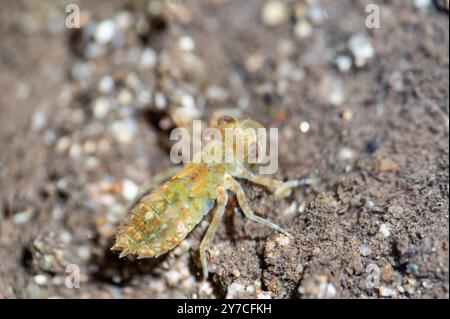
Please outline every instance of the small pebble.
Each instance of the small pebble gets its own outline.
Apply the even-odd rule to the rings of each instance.
[[[424,11],[428,10],[431,5],[431,0],[414,0],[414,5],[419,9],[423,11]]]
[[[237,299],[243,296],[243,295],[245,291],[245,286],[241,284],[237,283],[232,283],[232,284],[228,286],[227,292],[226,299]]]
[[[181,50],[188,51],[193,51],[195,48],[195,43],[193,39],[191,37],[187,36],[183,36],[179,39],[178,44]]]
[[[336,65],[339,71],[343,73],[347,73],[351,70],[352,62],[351,58],[349,56],[345,55],[340,55],[336,57],[335,62]]]
[[[353,159],[355,155],[355,153],[352,149],[345,147],[340,150],[338,155],[338,159],[342,161],[347,161]]]
[[[380,233],[382,234],[384,238],[389,238],[391,234],[390,229],[390,228],[387,224],[383,223],[383,225],[382,223],[379,229]]]
[[[150,48],[146,48],[142,53],[140,61],[140,66],[144,69],[150,69],[154,68],[157,62],[157,55],[156,51]]]
[[[34,114],[31,126],[32,130],[36,132],[41,130],[46,124],[47,120],[45,113],[41,111],[39,111]]]
[[[310,124],[308,122],[304,121],[303,120],[300,124],[300,128],[299,126],[301,132],[303,133],[307,133],[310,129]]]
[[[321,5],[317,4],[313,4],[310,8],[308,12],[309,19],[315,24],[319,24],[323,21],[324,17],[324,11]]]
[[[265,25],[273,27],[278,26],[282,24],[287,21],[289,13],[287,5],[281,1],[272,0],[267,2],[262,6],[261,16],[262,20]]]
[[[371,250],[369,246],[365,245],[361,245],[359,248],[360,254],[365,257],[369,256],[371,254]]]
[[[105,118],[110,111],[111,105],[110,106],[110,102],[107,98],[101,97],[94,100],[92,106],[92,113],[94,117],[99,119],[101,118]]]
[[[130,120],[117,121],[112,124],[111,127],[111,132],[113,136],[119,143],[126,144],[130,144],[134,139],[138,131],[138,127],[136,122],[130,119]]]
[[[36,282],[36,284],[41,286],[46,284],[47,282],[47,276],[43,275],[36,275],[33,277],[35,284]]]
[[[396,291],[393,289],[388,287],[382,286],[380,286],[379,290],[380,296],[385,297],[392,297],[396,296]]]
[[[398,163],[391,159],[383,159],[379,161],[379,171],[382,172],[392,172],[397,170],[398,168]]]
[[[365,36],[361,34],[358,34],[351,37],[348,43],[349,50],[353,53],[354,61],[356,67],[360,68],[366,65],[373,57],[375,53],[374,49],[369,39]]]
[[[29,221],[33,216],[34,215],[33,210],[29,209],[29,210],[24,211],[14,214],[13,219],[14,223],[18,225],[21,224],[23,224]]]
[[[109,75],[105,75],[100,81],[98,85],[98,91],[104,94],[107,94],[112,92],[114,88],[114,79]]]
[[[300,21],[296,23],[293,30],[294,36],[295,36],[300,39],[302,38],[306,38],[310,36],[312,34],[313,28],[309,22],[305,21]]]
[[[133,200],[138,194],[139,190],[138,186],[132,181],[128,179],[126,179],[122,181],[122,195],[124,198],[125,199],[129,201]]]
[[[115,24],[113,20],[104,20],[97,25],[94,35],[95,40],[99,43],[102,44],[106,44],[110,42],[111,42],[114,37],[116,30],[115,31],[116,27]]]

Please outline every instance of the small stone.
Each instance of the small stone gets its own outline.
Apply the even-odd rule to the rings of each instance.
[[[92,113],[94,117],[99,119],[101,118],[105,118],[109,112],[111,107],[111,105],[109,99],[102,97],[101,97],[94,100],[92,106]]]
[[[419,266],[416,264],[412,263],[408,263],[407,267],[409,271],[415,274],[419,273]]]
[[[78,254],[81,260],[86,261],[90,259],[91,253],[89,247],[83,246],[82,246],[78,248]]]
[[[384,286],[380,286],[379,290],[380,296],[385,297],[395,297],[396,295],[396,291],[394,289]]]
[[[146,48],[142,53],[140,61],[140,66],[144,69],[150,69],[154,68],[157,62],[157,55],[156,51],[150,48]]]
[[[365,66],[369,60],[373,58],[375,52],[372,45],[367,37],[361,34],[358,34],[351,37],[348,43],[349,50],[352,52],[354,59],[355,66],[359,68]]]
[[[301,132],[303,133],[307,133],[310,129],[310,124],[308,122],[304,121],[301,122],[299,127]]]
[[[271,299],[272,297],[272,293],[269,291],[265,291],[257,290],[255,294],[256,298],[259,299]]]
[[[195,43],[193,39],[191,37],[187,36],[183,36],[179,39],[178,44],[181,50],[186,51],[193,51],[195,48]]]
[[[296,23],[293,30],[294,36],[301,39],[301,38],[305,38],[310,36],[312,34],[313,28],[309,22],[305,21],[300,21]]]
[[[365,257],[369,256],[371,254],[371,250],[369,246],[365,245],[361,245],[359,248],[360,254]]]
[[[69,137],[64,136],[59,139],[58,140],[55,148],[57,152],[62,153],[68,150],[69,146],[70,148],[71,141]]]
[[[414,0],[414,5],[419,9],[423,11],[426,11],[431,5],[431,0]]]
[[[129,201],[133,200],[138,195],[139,189],[137,185],[132,181],[128,179],[126,179],[122,181],[122,195],[124,198],[125,199]]]
[[[391,159],[381,159],[379,162],[379,171],[382,172],[392,172],[397,170],[398,169],[398,165],[397,162]]]
[[[342,82],[338,80],[336,80],[329,93],[328,98],[329,103],[335,106],[337,106],[342,105],[342,104],[345,100],[345,94]]]
[[[350,148],[345,147],[341,149],[338,154],[338,159],[342,161],[346,161],[351,160],[354,158],[355,154],[355,152]]]
[[[112,92],[114,88],[114,84],[115,85],[113,77],[110,75],[106,75],[108,76],[104,76],[100,81],[98,85],[98,91],[104,94],[107,94]]]
[[[133,96],[132,92],[128,89],[122,89],[118,94],[117,99],[118,103],[122,105],[130,105],[133,101]]]
[[[228,286],[227,292],[226,299],[237,299],[241,297],[241,299],[245,291],[245,286],[241,284],[237,283],[232,283],[232,284]]]
[[[341,112],[341,116],[344,121],[350,122],[353,118],[353,114],[351,110],[345,110]]]
[[[157,92],[155,95],[155,105],[157,109],[162,110],[166,108],[167,106],[167,99],[163,93]]]
[[[390,228],[387,224],[383,223],[383,225],[382,223],[379,229],[380,233],[382,234],[384,238],[389,238],[391,234],[390,229]]]
[[[263,56],[257,53],[253,54],[252,54],[246,59],[245,63],[246,69],[250,72],[255,72],[259,70],[260,70],[264,63],[264,59]]]
[[[29,210],[24,211],[14,214],[13,219],[14,223],[18,225],[21,224],[23,224],[29,221],[33,216],[34,215],[33,210],[29,209]]]
[[[114,37],[116,30],[115,31],[116,27],[115,24],[113,20],[104,20],[97,25],[94,35],[95,40],[99,43],[102,44],[106,44],[110,42],[111,42]]]
[[[81,157],[82,153],[82,148],[80,144],[76,143],[75,143],[73,144],[72,144],[69,150],[69,156],[73,158],[77,158]]]
[[[47,122],[47,118],[44,112],[40,111],[39,111],[34,114],[31,126],[32,130],[36,132],[41,130],[45,126]]]
[[[321,5],[317,4],[313,4],[310,8],[308,14],[310,20],[315,24],[319,24],[323,21],[324,17],[324,11]]]
[[[340,55],[336,57],[335,62],[336,65],[339,71],[343,73],[347,73],[351,70],[352,62],[351,58],[349,56],[345,55]]]
[[[287,21],[289,13],[287,5],[283,1],[272,0],[267,2],[262,6],[261,16],[262,20],[265,25],[273,27],[278,26],[282,24]]]
[[[138,131],[138,127],[136,122],[130,119],[131,120],[118,121],[114,122],[111,126],[111,132],[113,136],[119,143],[126,144],[130,144],[134,139]]]
[[[392,281],[393,275],[393,269],[391,265],[389,264],[384,267],[384,268],[381,275],[382,275],[382,279],[387,282],[388,282]]]
[[[34,281],[37,285],[41,286],[46,284],[48,279],[47,276],[40,274],[41,275],[36,275],[33,277]]]

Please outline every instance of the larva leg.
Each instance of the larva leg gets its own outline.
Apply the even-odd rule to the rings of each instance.
[[[207,280],[208,274],[208,267],[206,255],[206,248],[210,243],[221,220],[227,204],[228,200],[228,195],[224,187],[220,186],[218,189],[218,197],[216,203],[217,203],[214,211],[212,220],[201,243],[200,242],[199,251],[200,259],[202,267],[203,273],[203,281]]]
[[[274,193],[275,197],[282,198],[289,196],[293,187],[294,188],[303,185],[313,185],[318,183],[320,181],[317,179],[313,179],[305,178],[296,180],[292,180],[283,182],[263,176],[258,175],[254,174],[250,171],[244,168],[239,176],[235,176],[237,177],[246,179],[256,184],[261,185],[267,188]]]
[[[239,183],[230,176],[227,176],[226,179],[227,185],[230,190],[236,194],[238,202],[245,216],[251,220],[256,222],[261,223],[274,229],[286,235],[287,236],[291,237],[293,236],[279,226],[261,217],[254,214],[249,205],[248,201],[242,188]]]

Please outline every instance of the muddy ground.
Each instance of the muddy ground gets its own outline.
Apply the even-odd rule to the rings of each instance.
[[[445,1],[376,1],[380,13],[379,28],[366,28],[366,1],[246,1],[219,0],[137,1],[75,1],[81,10],[80,29],[68,29],[64,26],[66,1],[1,1],[0,23],[0,296],[4,298],[213,298],[231,297],[270,298],[449,298],[449,101],[449,21]],[[265,189],[242,182],[253,209],[293,233],[292,240],[244,218],[240,209],[230,207],[209,249],[210,279],[202,285],[196,250],[209,221],[202,222],[178,248],[155,260],[120,259],[110,250],[115,231],[135,196],[160,172],[173,166],[168,154],[168,135],[172,127],[186,125],[194,117],[208,121],[218,108],[231,108],[243,118],[250,117],[269,127],[278,127],[280,139],[278,179],[321,177],[321,184],[299,188],[288,198],[278,201]],[[75,278],[79,268],[79,288],[74,287]]]

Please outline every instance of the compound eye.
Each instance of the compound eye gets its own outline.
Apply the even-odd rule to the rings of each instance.
[[[226,126],[230,124],[236,123],[238,121],[233,116],[227,115],[223,115],[219,117],[218,121],[218,125],[221,126]]]

